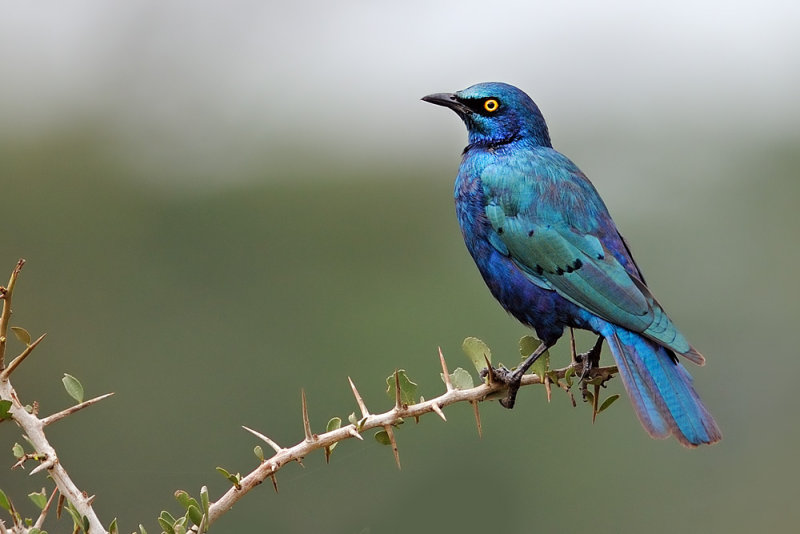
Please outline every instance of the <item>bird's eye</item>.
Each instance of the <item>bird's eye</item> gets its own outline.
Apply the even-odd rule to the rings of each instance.
[[[484,103],[483,106],[486,111],[491,113],[497,110],[499,106],[499,101],[493,98],[489,98],[491,99],[487,99]]]

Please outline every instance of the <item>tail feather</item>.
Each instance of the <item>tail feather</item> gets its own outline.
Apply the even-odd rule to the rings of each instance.
[[[656,438],[665,438],[672,434],[685,446],[692,447],[706,443],[715,443],[721,439],[721,433],[716,423],[705,407],[694,389],[690,375],[674,357],[673,353],[645,337],[616,326],[610,325],[609,332],[604,334],[617,364],[625,387],[640,421],[650,435]]]

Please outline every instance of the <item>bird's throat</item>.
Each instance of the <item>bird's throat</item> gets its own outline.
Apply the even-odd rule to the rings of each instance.
[[[466,154],[471,151],[476,149],[495,150],[503,146],[513,143],[522,139],[522,135],[518,132],[517,132],[506,137],[500,138],[483,138],[470,143],[464,148],[462,154]]]

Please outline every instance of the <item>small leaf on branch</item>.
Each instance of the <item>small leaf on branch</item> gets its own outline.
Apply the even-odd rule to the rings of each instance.
[[[454,389],[461,390],[470,389],[474,387],[473,377],[467,371],[462,368],[458,367],[449,375],[450,381]],[[444,375],[440,372],[440,376],[444,382]]]
[[[119,534],[118,526],[117,523],[117,519],[115,518],[111,523],[109,526],[109,531],[108,529],[109,534]]]
[[[190,520],[191,520],[193,524],[199,526],[203,518],[203,514],[201,513],[199,508],[193,505],[188,506],[187,514]]]
[[[405,371],[406,370],[400,369],[397,372],[397,379],[399,383],[400,391],[400,397],[401,403],[407,405],[415,403],[417,388],[417,384],[410,380]],[[394,400],[395,396],[395,376],[394,373],[386,378],[387,388],[386,392],[390,399]]]
[[[491,351],[487,345],[480,339],[473,337],[467,337],[462,344],[462,349],[467,356],[479,372],[485,368],[487,359],[491,364]]]
[[[342,421],[341,418],[337,417],[332,417],[328,422],[326,426],[326,432],[330,432],[334,430],[339,429],[341,426]]]
[[[602,412],[612,405],[620,396],[619,394],[615,394],[610,396],[603,402],[598,410],[598,414]]]
[[[10,501],[4,492],[0,489],[0,507],[10,512],[12,508],[11,502]]]
[[[388,434],[385,430],[382,430],[377,432],[376,431],[375,438],[377,442],[383,445],[391,445],[391,440]]]
[[[352,413],[348,416],[348,420],[351,424],[355,425],[358,425],[358,421],[359,422],[354,412],[350,412]]]
[[[342,420],[338,417],[332,417],[328,422],[326,426],[326,432],[330,432],[339,429],[341,426]],[[325,447],[324,450],[326,462],[329,462],[330,456],[333,450],[339,442],[335,442],[330,445]]]
[[[254,448],[254,453],[257,458],[262,462],[264,461],[264,455],[262,447],[260,445],[256,445]]]
[[[12,402],[8,400],[0,400],[0,421],[10,418],[11,416],[9,412]]]
[[[541,345],[541,341],[533,336],[527,335],[522,337],[519,341],[519,347],[520,353],[523,358],[527,358],[529,356]]]
[[[520,353],[523,360],[532,354],[541,345],[541,341],[532,336],[526,335],[521,338],[519,342]],[[549,351],[544,351],[530,368],[529,373],[535,374],[543,379],[549,368]]]
[[[15,443],[13,447],[12,448],[12,452],[15,457],[15,458],[19,459],[23,457],[25,453],[23,448],[19,443]]]
[[[175,493],[175,498],[187,511],[190,506],[194,506],[199,508],[198,502],[193,498],[184,490],[177,490]]]
[[[27,346],[31,344],[31,336],[27,330],[21,327],[12,326],[11,329],[14,333],[18,340]]]
[[[207,517],[209,513],[210,501],[208,490],[207,486],[202,486],[200,496],[201,494],[202,511]]]
[[[241,489],[240,483],[241,477],[240,473],[234,474],[236,475],[230,473],[222,467],[218,467],[215,469],[238,489]]]
[[[67,392],[71,397],[79,403],[83,402],[84,396],[84,392],[83,387],[78,379],[71,375],[65,373],[62,381]]]
[[[164,532],[167,534],[175,534],[174,525],[176,521],[174,517],[166,511],[162,511],[160,515],[157,519],[159,524]]]
[[[73,523],[76,528],[80,528],[82,526],[83,522],[79,513],[71,503],[68,500],[64,508],[70,515],[73,521]],[[88,527],[86,530],[88,531]]]
[[[564,379],[569,387],[573,386],[573,382],[571,377],[574,375],[575,369],[575,368],[571,366],[566,369],[564,376]]]
[[[39,493],[33,492],[28,495],[32,502],[41,510],[43,510],[47,502],[47,498],[45,488]]]

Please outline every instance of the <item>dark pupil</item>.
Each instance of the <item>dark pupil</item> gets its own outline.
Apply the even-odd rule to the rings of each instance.
[[[491,100],[494,102],[489,103],[488,106],[494,112],[499,106],[497,100],[493,98],[482,98],[480,99],[470,100],[466,102],[469,107],[474,111],[480,114],[487,115],[489,113],[486,108],[487,103]]]

